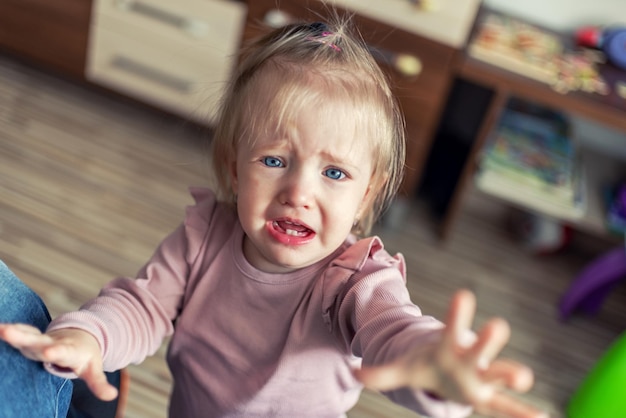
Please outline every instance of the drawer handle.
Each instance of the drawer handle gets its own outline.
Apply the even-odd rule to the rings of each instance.
[[[271,28],[276,29],[287,25],[295,20],[290,14],[281,10],[277,9],[272,9],[265,14],[264,18],[264,22]]]
[[[391,67],[402,76],[406,78],[415,78],[421,74],[423,67],[422,61],[417,56],[405,53],[397,53],[386,49],[369,46],[368,47],[370,51],[376,60],[385,64]]]
[[[192,83],[181,78],[167,74],[161,71],[126,57],[120,56],[115,56],[111,62],[111,66],[125,72],[161,85],[182,94],[187,94],[191,91]]]
[[[406,78],[416,78],[421,72],[423,67],[422,62],[417,56],[409,54],[398,53],[385,49],[375,47],[368,45],[368,48],[376,60],[391,67],[402,76]],[[265,14],[264,18],[264,22],[272,28],[277,28],[282,27],[296,20],[291,15],[283,11],[276,9],[272,9]]]
[[[209,29],[209,25],[205,22],[201,20],[188,18],[141,1],[133,0],[117,0],[116,5],[119,10],[136,13],[146,17],[182,30],[193,37],[200,38],[207,36]]]

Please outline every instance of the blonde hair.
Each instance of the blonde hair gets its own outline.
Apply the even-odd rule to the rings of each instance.
[[[364,41],[350,31],[349,20],[338,21],[332,24],[316,23],[291,24],[274,30],[243,48],[238,68],[225,93],[212,139],[212,160],[217,182],[217,194],[222,201],[235,202],[230,182],[230,164],[235,160],[238,148],[252,143],[257,135],[270,129],[280,129],[293,118],[304,104],[314,102],[322,105],[330,97],[349,101],[358,129],[363,127],[372,146],[374,162],[370,185],[371,198],[351,231],[358,235],[367,235],[377,219],[391,202],[402,180],[405,154],[404,122],[386,76],[375,61]]]

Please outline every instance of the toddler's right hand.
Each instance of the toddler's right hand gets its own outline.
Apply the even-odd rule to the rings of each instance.
[[[26,324],[0,324],[0,338],[18,350],[26,357],[33,360],[50,363],[59,368],[69,370],[85,381],[94,395],[104,401],[109,401],[117,398],[117,389],[108,382],[103,371],[101,352],[97,340],[88,332],[77,329],[62,329],[43,334],[36,328]]]

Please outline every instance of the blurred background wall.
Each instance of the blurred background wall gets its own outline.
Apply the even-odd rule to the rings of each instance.
[[[569,31],[583,25],[595,25],[626,24],[626,1],[620,0],[574,1],[570,0],[529,0],[521,1],[499,0],[484,0],[485,5],[516,15],[560,31]]]

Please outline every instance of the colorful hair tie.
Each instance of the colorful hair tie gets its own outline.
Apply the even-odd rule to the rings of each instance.
[[[321,37],[318,37],[310,36],[305,39],[309,40],[324,44],[336,51],[339,52],[341,51],[341,48],[335,44],[324,39],[321,39],[325,37],[332,36],[333,34],[334,33],[325,31],[326,32],[322,32]]]
[[[314,35],[309,36],[305,39],[328,45],[327,46],[340,53],[341,48],[335,44],[324,39],[322,39],[334,35],[334,33],[328,30],[328,26],[322,22],[315,22],[308,25],[308,29],[312,30],[314,33]]]

